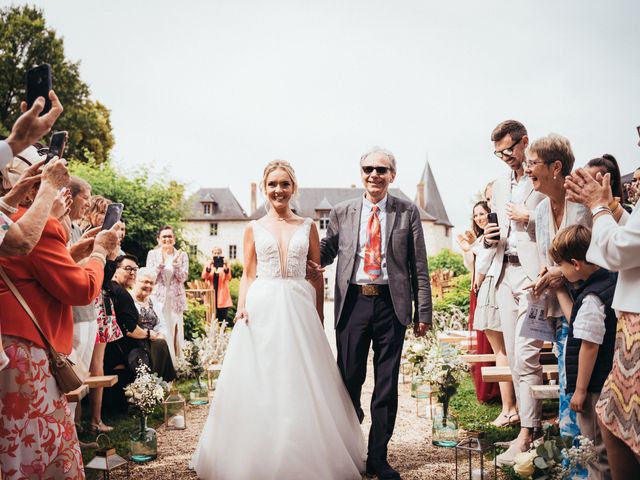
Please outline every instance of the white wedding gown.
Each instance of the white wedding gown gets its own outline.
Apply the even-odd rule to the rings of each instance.
[[[260,222],[252,222],[257,259],[257,277],[247,293],[246,305],[249,323],[239,322],[234,327],[209,415],[190,465],[202,479],[231,480],[275,479],[282,480],[360,480],[364,465],[365,446],[361,429],[351,401],[343,383],[315,308],[315,290],[305,278],[311,220],[307,218],[290,238],[286,258],[281,269],[280,249],[275,236]]]

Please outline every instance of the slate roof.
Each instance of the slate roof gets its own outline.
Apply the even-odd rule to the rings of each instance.
[[[246,213],[241,206],[229,188],[201,188],[188,199],[187,204],[186,221],[203,220],[245,220],[248,218]],[[216,208],[212,209],[212,214],[204,214],[203,202],[215,202]]]
[[[298,215],[317,219],[318,217],[316,210],[327,210],[344,201],[355,198],[364,194],[364,188],[299,188],[297,196],[291,201],[292,208]],[[395,197],[403,199],[407,201],[412,201],[400,189],[390,188],[389,193]],[[250,219],[258,219],[265,215],[266,211],[263,205],[250,215]],[[437,220],[425,211],[419,208],[421,220],[432,221]]]
[[[455,226],[450,221],[440,194],[433,174],[428,161],[427,160],[421,177],[421,181],[424,185],[425,191],[424,195],[425,203],[425,209],[427,214],[436,219],[435,223],[449,227]],[[417,197],[414,201],[417,203]]]

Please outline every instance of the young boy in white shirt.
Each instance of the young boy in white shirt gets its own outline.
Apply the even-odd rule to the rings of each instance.
[[[606,379],[612,367],[617,320],[612,304],[617,276],[618,275],[586,261],[586,255],[591,239],[591,230],[583,225],[573,225],[558,232],[549,251],[550,256],[558,265],[567,282],[572,284],[568,289],[560,288],[557,293],[564,315],[571,320],[565,351],[566,392],[573,393],[569,407],[577,412],[577,420],[582,434],[594,441],[598,457],[596,463],[589,466],[589,479],[611,479],[606,452],[597,422],[595,407]]]

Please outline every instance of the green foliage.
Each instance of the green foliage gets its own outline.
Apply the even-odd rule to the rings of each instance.
[[[203,267],[200,262],[198,256],[191,253],[191,250],[185,241],[185,251],[187,252],[189,260],[189,266],[188,281],[192,281],[197,279],[201,279],[201,275],[202,273]]]
[[[237,309],[239,292],[240,280],[239,278],[233,278],[229,283],[230,294],[232,299],[232,303],[233,305],[229,308],[228,313],[228,317],[230,321],[235,317]]]
[[[505,427],[499,428],[493,426],[491,422],[501,413],[501,405],[498,403],[478,403],[474,384],[469,374],[461,383],[456,394],[450,399],[450,411],[458,420],[460,428],[467,430],[480,431],[484,432],[489,442],[509,441],[517,436],[519,430],[514,426]]]
[[[433,306],[434,311],[449,313],[451,312],[451,307],[456,307],[464,313],[468,315],[470,306],[471,273],[467,273],[453,278],[453,288],[445,294],[443,298],[435,300]]]
[[[428,257],[429,270],[432,272],[439,269],[445,269],[452,270],[455,276],[462,275],[469,272],[468,271],[464,264],[463,257],[461,254],[455,253],[449,249],[444,249],[435,255]]]
[[[57,35],[56,31],[47,27],[42,10],[32,6],[11,6],[0,9],[0,133],[7,135],[20,112],[20,102],[26,99],[26,72],[31,68],[43,63],[51,64],[54,88],[65,110],[56,123],[55,130],[68,130],[69,136],[66,151],[66,157],[84,161],[91,157],[98,163],[105,162],[114,143],[109,110],[99,102],[91,99],[88,85],[80,79],[79,63],[68,60],[65,56],[63,39]]]
[[[168,225],[173,226],[177,238],[176,247],[189,252],[181,240],[181,223],[184,186],[174,181],[164,182],[150,179],[149,170],[143,167],[137,172],[127,172],[126,176],[109,163],[98,164],[92,160],[86,163],[71,162],[69,167],[71,174],[81,177],[92,185],[92,194],[102,195],[115,202],[124,203],[123,218],[126,222],[127,233],[121,248],[126,252],[136,255],[143,265],[146,261],[147,252],[157,245],[157,231],[161,226]],[[190,257],[190,264],[196,263]]]
[[[206,310],[205,306],[194,300],[188,300],[188,306],[183,316],[184,322],[184,336],[186,340],[192,340],[200,337],[205,334]]]
[[[243,265],[242,263],[238,261],[234,261],[230,266],[233,279],[234,278],[241,278],[241,277],[243,273]]]

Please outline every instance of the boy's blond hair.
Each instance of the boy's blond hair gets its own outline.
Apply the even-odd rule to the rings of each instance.
[[[565,228],[559,231],[556,235],[549,250],[549,255],[555,263],[569,262],[573,259],[577,260],[586,261],[586,256],[591,240],[591,229],[580,224],[576,224]]]

